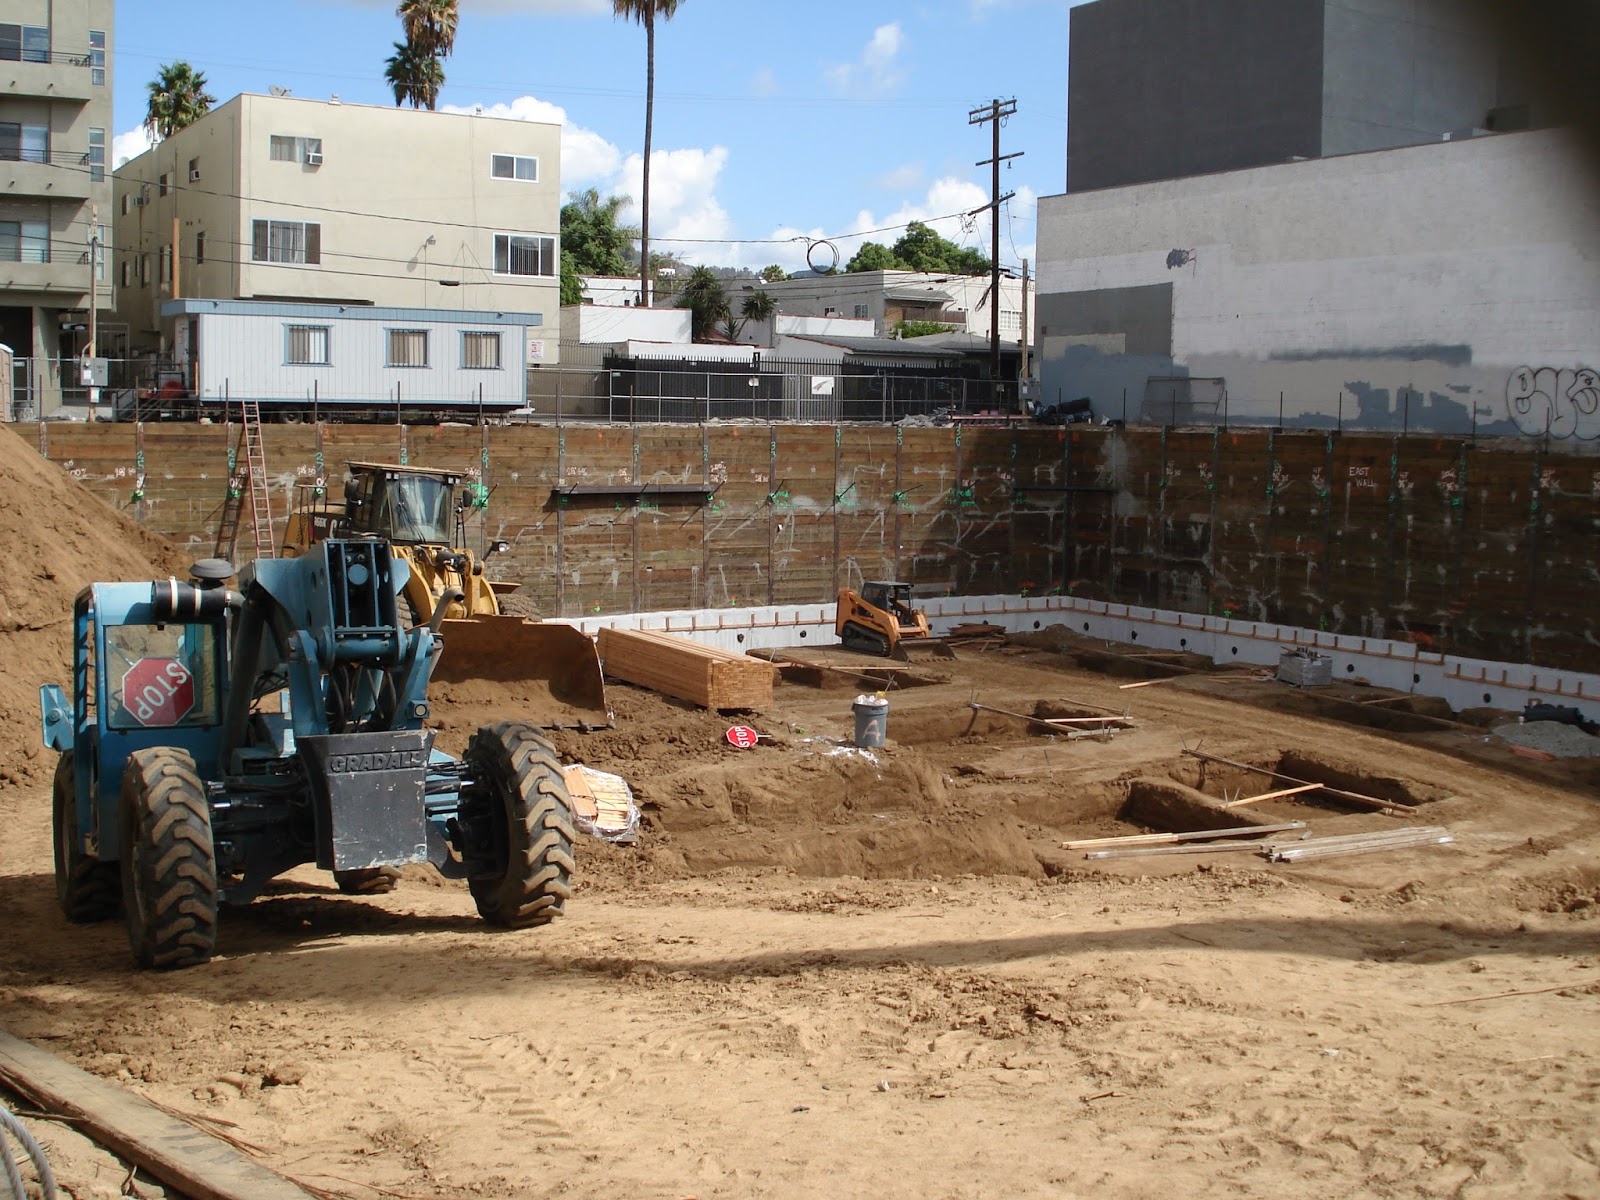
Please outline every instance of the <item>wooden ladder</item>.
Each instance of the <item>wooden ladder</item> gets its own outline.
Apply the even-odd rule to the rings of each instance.
[[[245,486],[248,482],[255,558],[273,557],[272,521],[259,407],[256,400],[240,400],[242,423],[214,549],[216,556],[233,562],[237,549],[245,496]]]

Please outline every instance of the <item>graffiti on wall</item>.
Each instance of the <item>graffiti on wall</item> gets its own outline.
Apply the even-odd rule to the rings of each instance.
[[[1523,434],[1564,439],[1600,440],[1600,374],[1590,368],[1519,367],[1510,374],[1506,387],[1506,400],[1509,417]]]

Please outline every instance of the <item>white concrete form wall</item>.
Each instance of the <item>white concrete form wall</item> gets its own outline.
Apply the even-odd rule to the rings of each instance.
[[[1275,668],[1284,649],[1309,649],[1332,659],[1334,679],[1363,679],[1375,686],[1445,699],[1455,710],[1487,706],[1519,711],[1530,700],[1589,707],[1591,717],[1600,703],[1600,675],[1428,653],[1409,643],[1385,639],[1338,636],[1305,629],[1063,597],[971,596],[921,600],[936,635],[959,624],[982,621],[1016,632],[1034,632],[1059,624],[1078,634],[1111,642],[1204,655],[1219,663]],[[838,645],[834,632],[835,605],[824,604],[625,614],[564,621],[593,636],[603,627],[664,631],[737,653],[756,649]]]
[[[342,316],[337,306],[262,305],[259,313],[198,312],[198,394],[205,400],[255,398],[265,405],[310,406],[314,397],[322,403],[459,405],[472,410],[481,401],[490,407],[513,408],[525,403],[525,348],[529,338],[542,334],[530,313],[510,322],[514,314],[456,314],[436,310],[362,309]],[[425,367],[387,367],[390,330],[426,330],[430,363]],[[290,326],[327,328],[328,364],[297,364],[286,361]],[[462,367],[462,335],[467,332],[499,335],[502,365],[497,369]]]
[[[1566,131],[1546,130],[1454,141],[1044,198],[1040,205],[1038,338],[1044,395],[1090,395],[1100,415],[1119,416],[1123,386],[1135,417],[1148,375],[1225,378],[1230,421],[1277,424],[1281,391],[1285,426],[1333,427],[1341,415],[1347,427],[1538,434],[1589,440],[1600,438],[1600,196],[1593,166]],[[1135,353],[1117,322],[1117,298],[1143,287],[1147,298],[1171,288],[1168,324]],[[1082,314],[1106,299],[1100,325],[1089,329]],[[1150,352],[1166,332],[1166,354]]]

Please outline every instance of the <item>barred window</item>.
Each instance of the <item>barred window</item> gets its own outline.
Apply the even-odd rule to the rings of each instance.
[[[329,340],[330,326],[288,325],[286,329],[286,362],[290,364],[309,365],[329,365]]]
[[[463,331],[461,347],[461,366],[465,369],[498,369],[502,366],[501,353],[501,335],[497,332]]]
[[[494,238],[494,273],[499,275],[555,277],[557,268],[555,238],[496,234]]]
[[[388,334],[388,355],[386,365],[392,367],[425,367],[429,366],[428,345],[428,331],[413,329],[389,329]]]

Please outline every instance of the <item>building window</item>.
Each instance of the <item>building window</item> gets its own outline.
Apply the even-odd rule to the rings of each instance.
[[[123,288],[127,288],[131,287],[133,278],[132,261],[129,259],[123,259],[121,265],[121,273],[120,284]]]
[[[538,182],[538,161],[537,157],[506,154],[492,154],[491,159],[491,174],[493,178],[532,182]]]
[[[47,125],[10,122],[0,122],[0,160],[46,163],[49,159],[49,130]]]
[[[869,315],[869,308],[867,304],[855,304],[853,310],[855,318],[867,318]]]
[[[461,365],[463,369],[500,369],[502,365],[501,354],[501,335],[497,332],[463,331],[461,343]]]
[[[496,234],[494,240],[494,273],[500,275],[553,277],[556,273],[555,238]]]
[[[90,127],[89,132],[89,143],[88,158],[91,182],[98,183],[105,181],[106,145],[106,134],[104,128]]]
[[[163,197],[167,196],[171,188],[171,178],[170,174],[164,173],[158,177],[158,196]]]
[[[194,260],[196,265],[202,265],[205,260],[205,233],[202,231],[196,233],[195,238],[195,249]]]
[[[329,340],[330,326],[288,325],[286,329],[286,363],[300,365],[329,365]]]
[[[0,61],[20,61],[46,63],[50,61],[50,33],[48,27],[43,27],[14,24],[0,24]]]
[[[159,252],[159,282],[164,285],[170,284],[172,276],[172,247],[163,245]]]
[[[106,35],[104,31],[92,30],[89,32],[91,84],[95,86],[104,86],[106,81],[105,63],[106,59]]]
[[[390,367],[425,367],[429,366],[428,351],[428,331],[413,329],[389,329],[388,334],[388,351],[386,365]]]
[[[27,263],[50,263],[49,224],[45,221],[24,220],[18,221],[0,220],[0,261]]]
[[[90,252],[95,254],[95,276],[98,281],[105,282],[106,278],[107,262],[112,249],[108,241],[106,227],[101,224],[93,226]]]
[[[286,135],[270,135],[269,156],[272,161],[300,162],[310,165],[320,165],[322,158],[322,139],[315,137],[302,137]]]
[[[132,207],[132,198],[130,193],[124,193],[120,199],[120,214],[125,216],[128,215]]]
[[[198,181],[202,178],[198,158],[193,158],[188,161],[188,178],[190,182]]]
[[[320,224],[270,220],[254,220],[252,224],[252,260],[260,262],[299,264],[320,264]]]
[[[142,287],[148,287],[150,283],[150,257],[148,253],[141,253],[139,257],[139,285]]]

